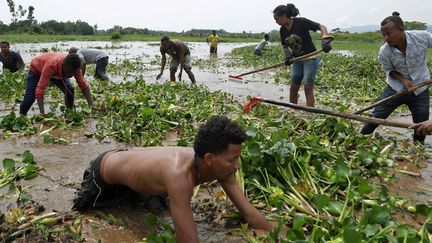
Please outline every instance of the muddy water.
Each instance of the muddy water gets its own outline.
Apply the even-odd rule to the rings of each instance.
[[[60,134],[71,142],[66,145],[47,145],[43,143],[43,136],[36,135],[28,137],[12,137],[0,142],[0,160],[7,158],[14,158],[26,150],[30,150],[34,155],[37,162],[43,169],[38,177],[24,184],[33,186],[28,192],[32,198],[45,206],[47,210],[67,211],[71,208],[75,190],[79,187],[83,172],[89,161],[105,150],[125,146],[114,141],[109,140],[99,141],[86,138],[83,133],[94,131],[96,122],[91,121],[82,129]],[[208,47],[206,43],[188,43],[192,52],[192,69],[198,82],[204,84],[212,91],[220,90],[232,93],[237,100],[244,101],[248,95],[288,101],[289,86],[285,85],[274,84],[273,79],[274,71],[268,71],[247,76],[241,81],[233,81],[228,79],[228,75],[242,73],[250,70],[246,69],[227,67],[223,56],[233,49],[248,44],[230,44],[222,43],[219,47],[217,56],[208,54]],[[65,52],[72,46],[83,48],[101,48],[110,55],[110,62],[120,62],[127,58],[140,58],[149,66],[142,74],[147,83],[156,82],[155,78],[159,71],[158,59],[160,59],[159,46],[157,42],[119,42],[114,44],[110,42],[66,42],[62,43],[18,44],[11,48],[20,51],[26,63],[34,56],[44,49],[52,49]],[[104,211],[113,214],[118,220],[113,226],[94,212],[84,213],[83,235],[90,243],[100,239],[104,242],[136,242],[142,240],[147,230],[143,225],[143,213],[139,210],[124,208]],[[431,198],[432,192],[423,188],[432,188],[432,167],[428,163],[426,168],[417,167],[401,168],[421,173],[423,177],[414,177],[402,174],[397,174],[397,179],[391,187],[391,192],[409,197],[417,203],[424,203]],[[199,220],[197,224],[201,240],[205,242],[238,242],[238,237],[225,235],[226,229],[220,224],[208,222]],[[407,129],[397,129],[379,128],[378,132],[405,139],[411,135]],[[0,193],[0,211],[14,205],[13,196],[9,198],[1,196],[12,192],[7,193],[7,189],[2,189]],[[215,67],[194,66],[194,60],[202,60],[216,63]],[[4,115],[11,106],[0,102],[0,114]],[[169,80],[169,72],[167,69],[162,78],[163,82]],[[166,214],[159,216],[169,222],[170,217]],[[403,116],[398,118],[409,122],[410,116]],[[170,145],[172,133],[167,139],[165,145]],[[122,77],[112,77],[115,82],[120,82]],[[185,72],[183,75],[185,82],[190,82]],[[432,140],[428,137],[425,144],[432,144]],[[304,97],[300,96],[300,103],[304,103]],[[206,215],[196,215],[200,219]],[[429,151],[432,146],[426,146]],[[63,131],[52,131],[59,133]]]
[[[212,91],[220,90],[233,93],[235,97],[244,101],[246,96],[260,96],[275,99],[282,99],[286,101],[289,94],[289,86],[282,84],[274,84],[273,79],[274,71],[270,70],[268,71],[246,76],[241,81],[229,79],[228,75],[237,75],[252,70],[247,69],[227,67],[224,56],[235,48],[242,47],[248,45],[254,45],[254,43],[221,43],[218,47],[218,54],[209,54],[209,46],[204,42],[189,42],[188,45],[191,50],[192,64],[192,70],[195,75],[197,82],[205,84]],[[156,77],[160,70],[160,59],[159,42],[86,42],[72,41],[70,42],[46,43],[34,43],[14,44],[10,49],[19,51],[22,56],[26,64],[30,64],[31,58],[47,50],[52,50],[66,53],[70,47],[87,48],[97,48],[104,51],[109,55],[110,63],[119,63],[125,59],[140,59],[146,66],[146,70],[140,73],[148,83],[156,82]],[[199,61],[207,61],[216,65],[214,68],[193,65]],[[169,71],[167,65],[161,80],[163,82],[169,81]],[[112,77],[113,82],[120,82],[125,79],[121,77]],[[186,82],[191,82],[184,71],[182,79]],[[304,96],[302,91],[300,91],[300,102],[304,102]],[[89,81],[91,76],[86,75]]]

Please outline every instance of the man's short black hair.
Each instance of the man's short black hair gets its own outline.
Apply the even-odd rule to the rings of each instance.
[[[81,65],[81,61],[78,55],[74,53],[71,53],[66,56],[64,60],[63,65],[67,65],[73,68],[74,69],[79,69]]]
[[[10,46],[9,42],[5,41],[1,41],[0,44],[4,44],[8,46],[9,48]]]
[[[198,157],[203,158],[206,153],[219,154],[223,152],[228,148],[229,144],[236,144],[240,145],[246,140],[247,136],[244,130],[236,123],[227,117],[225,116],[212,116],[204,125],[200,126],[199,130],[195,138],[194,145],[194,149],[195,153]]]
[[[164,36],[161,38],[161,42],[170,40],[168,36]]]

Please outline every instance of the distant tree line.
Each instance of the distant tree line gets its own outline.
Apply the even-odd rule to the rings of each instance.
[[[168,31],[150,30],[147,28],[142,28],[124,27],[115,25],[114,27],[106,30],[99,30],[97,25],[90,26],[87,22],[78,20],[74,22],[70,21],[64,22],[53,20],[43,22],[39,22],[35,19],[34,14],[35,9],[32,5],[27,8],[20,5],[16,6],[13,0],[6,0],[11,14],[11,23],[7,25],[0,21],[0,34],[13,33],[46,34],[69,35],[93,35],[97,34],[118,35],[130,35],[135,34],[153,36],[164,36],[162,35],[176,36],[183,35],[199,37],[205,37],[212,33],[212,29],[193,29],[186,31],[176,32]],[[229,33],[222,29],[216,29],[217,33],[220,37],[253,38],[259,38],[265,34],[263,33],[253,33],[244,31],[240,33]]]
[[[425,23],[417,21],[404,21],[404,25],[406,30],[428,30],[428,25]],[[344,31],[339,28],[335,28],[330,31],[333,33],[342,33],[349,34],[349,31]]]

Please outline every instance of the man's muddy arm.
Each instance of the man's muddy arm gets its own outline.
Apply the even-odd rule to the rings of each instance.
[[[267,230],[271,230],[273,227],[271,223],[265,218],[263,214],[253,207],[244,195],[241,190],[233,176],[225,180],[220,182],[224,190],[233,203],[236,207],[242,214],[245,218],[251,227],[258,229]]]
[[[160,73],[158,74],[156,79],[158,79],[156,80],[160,79],[163,73],[166,63],[166,57],[165,52],[161,52],[162,58],[161,62],[161,66]]]
[[[180,71],[178,77],[181,82],[182,75],[182,72],[184,68],[185,58],[184,54],[185,52],[184,48],[182,47],[180,47],[179,56],[180,67]]]
[[[199,243],[198,235],[194,220],[190,203],[193,193],[193,184],[188,182],[186,179],[178,178],[167,184],[168,192],[168,196],[170,200],[170,210],[175,230],[177,240],[179,243],[188,242],[195,243]]]

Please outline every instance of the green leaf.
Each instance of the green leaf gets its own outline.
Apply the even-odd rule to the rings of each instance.
[[[377,234],[377,233],[380,229],[380,226],[377,224],[372,224],[374,225],[369,224],[369,226],[368,224],[364,230],[364,234],[365,233],[367,237],[371,237]]]
[[[312,235],[314,236],[312,240],[314,241],[312,242],[318,242],[326,236],[328,235],[328,230],[320,226],[315,226],[317,227],[314,227]]]
[[[149,118],[153,116],[155,112],[154,109],[153,109],[149,107],[144,107],[141,112],[144,118]]]
[[[320,195],[319,195],[314,198],[314,202],[317,208],[317,209],[321,211],[323,207],[327,205],[329,201],[329,199],[326,195],[322,194]]]
[[[387,223],[389,219],[389,210],[385,207],[375,206],[377,207],[373,207],[373,211],[372,215],[371,222],[376,223],[383,225]]]
[[[336,218],[332,217],[331,217],[328,222],[328,223],[336,228],[342,228],[343,226]]]
[[[30,196],[29,195],[24,193],[20,193],[18,200],[19,202],[24,203],[30,200]]]
[[[15,161],[13,159],[5,158],[3,161],[3,169],[9,173],[13,171],[15,171]]]
[[[344,203],[334,200],[330,200],[327,205],[323,208],[331,214],[335,216],[340,216],[341,213],[343,208]]]
[[[260,147],[258,143],[252,142],[254,143],[249,144],[247,148],[247,150],[250,156],[260,157],[259,156],[261,155],[261,151]]]
[[[32,164],[36,161],[34,161],[34,157],[32,153],[28,150],[27,150],[23,152],[22,157],[22,162],[25,163]]]
[[[257,128],[254,126],[249,126],[246,130],[246,134],[250,137],[255,137],[258,132]]]
[[[308,221],[308,218],[302,215],[296,215],[293,220],[293,229],[296,230],[302,231],[302,228],[304,224]]]
[[[144,216],[144,221],[147,226],[151,227],[157,224],[157,219],[155,215],[151,213],[146,213]]]
[[[362,242],[362,238],[360,234],[356,230],[347,228],[349,229],[345,229],[343,236],[344,242],[355,243],[360,243]]]
[[[345,178],[350,176],[351,172],[350,168],[345,164],[343,163],[339,163],[337,167],[337,173],[338,177],[342,177]]]
[[[402,238],[402,239],[406,238],[411,239],[415,238],[417,235],[417,233],[415,229],[410,225],[406,224],[401,224],[403,225],[399,225],[396,230],[396,237],[398,238]],[[411,242],[413,241],[408,241]]]
[[[301,231],[294,229],[292,230],[288,230],[286,233],[286,238],[292,241],[299,242],[301,242],[298,240],[306,240],[305,234]]]
[[[358,189],[360,194],[366,195],[372,192],[373,191],[373,187],[368,184],[364,181],[360,181],[359,184]]]
[[[415,215],[417,216],[419,215],[423,215],[427,217],[427,218],[432,220],[432,208],[426,205],[422,204],[418,205],[416,205],[416,211]]]

